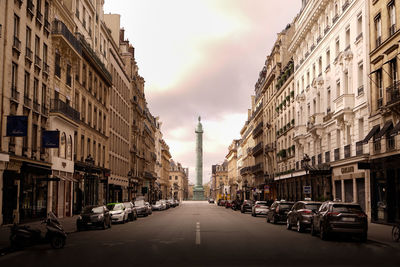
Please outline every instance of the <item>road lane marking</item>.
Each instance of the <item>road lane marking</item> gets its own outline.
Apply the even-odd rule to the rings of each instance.
[[[196,225],[196,239],[195,243],[196,245],[200,245],[201,244],[200,233],[200,222],[197,222]]]

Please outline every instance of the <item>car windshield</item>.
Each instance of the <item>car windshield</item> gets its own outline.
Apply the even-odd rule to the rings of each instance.
[[[115,210],[113,211],[119,210],[123,209],[122,208],[120,204],[108,204],[107,207],[109,210]]]
[[[138,200],[140,201],[135,201],[135,206],[144,206],[145,204],[146,203],[142,200]]]
[[[267,206],[267,202],[262,202],[260,201],[255,204],[262,206]]]
[[[306,209],[311,210],[315,212],[318,210],[321,205],[322,204],[306,204],[305,207]]]
[[[333,212],[346,213],[359,213],[363,211],[359,205],[350,205],[340,204],[336,204],[334,205],[333,206]]]
[[[294,205],[292,204],[280,204],[280,209],[292,209],[290,208]]]
[[[132,205],[128,202],[126,203],[124,203],[124,205],[126,208],[130,208],[131,206]]]

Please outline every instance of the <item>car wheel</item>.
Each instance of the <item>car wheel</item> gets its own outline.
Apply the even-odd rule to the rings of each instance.
[[[270,222],[270,220],[268,214],[266,220],[269,224]]]
[[[314,228],[314,224],[311,220],[311,228],[310,232],[312,236],[315,236],[316,235],[315,226]]]
[[[51,246],[55,249],[60,249],[64,247],[65,243],[65,238],[60,235],[55,235],[52,237],[51,238],[50,242]]]
[[[322,225],[320,227],[320,238],[323,240],[327,240],[327,233]]]
[[[303,227],[300,221],[301,220],[297,220],[297,232],[301,233],[302,231],[303,233]]]
[[[274,215],[272,217],[272,222],[273,224],[277,224],[277,221]]]
[[[291,230],[291,225],[289,221],[289,218],[287,218],[286,225],[287,230]]]

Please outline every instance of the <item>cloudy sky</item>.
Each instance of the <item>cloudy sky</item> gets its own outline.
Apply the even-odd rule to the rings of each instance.
[[[204,162],[203,183],[210,180],[212,164],[222,163],[228,151],[228,147],[232,140],[240,138],[240,130],[247,118],[247,110],[250,106],[250,97],[254,92],[254,85],[276,38],[276,34],[285,28],[300,10],[301,0],[125,0],[105,0],[104,13],[121,13],[121,27],[125,27],[125,36],[134,46],[140,74],[144,77],[146,97],[153,116],[160,116],[164,138],[168,144],[174,160],[180,162],[190,170],[190,181],[195,182],[195,129],[197,122],[197,116],[201,116],[205,133],[203,139]]]

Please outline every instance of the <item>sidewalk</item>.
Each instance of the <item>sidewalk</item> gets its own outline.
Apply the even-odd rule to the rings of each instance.
[[[0,256],[3,249],[9,247],[10,227],[13,225],[6,225],[4,226],[0,226]],[[78,216],[76,215],[71,217],[67,217],[59,219],[64,229],[67,233],[71,233],[76,232],[76,220]],[[28,225],[35,228],[44,229],[43,226],[40,221],[37,221],[28,223],[24,224],[21,225]]]
[[[369,240],[385,244],[391,247],[397,248],[400,249],[400,242],[397,243],[392,240],[392,235],[391,237],[392,231],[392,227],[393,226],[374,223],[369,223],[368,226],[368,238]]]

